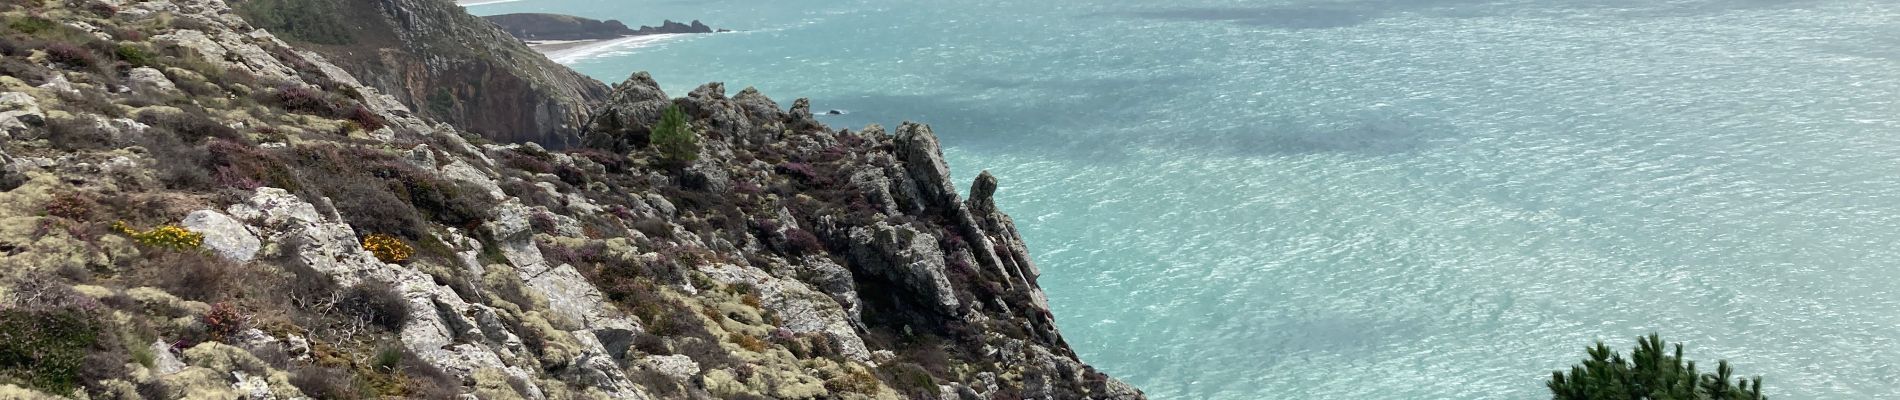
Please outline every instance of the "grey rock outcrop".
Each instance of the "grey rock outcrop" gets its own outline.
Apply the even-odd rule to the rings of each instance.
[[[16,92],[0,93],[0,134],[0,138],[11,137],[23,133],[29,129],[41,126],[45,123],[45,116],[39,106],[37,99],[24,93]]]
[[[181,224],[186,228],[204,235],[204,246],[233,261],[244,262],[252,260],[261,247],[261,243],[246,225],[222,213],[210,210],[198,210],[187,215]]]
[[[955,189],[949,180],[949,169],[942,159],[940,142],[926,125],[907,122],[898,127],[895,140],[896,152],[910,181],[914,183],[922,208],[945,213],[957,203],[957,195]]]
[[[159,70],[147,67],[132,68],[128,73],[128,81],[135,90],[147,93],[163,95],[177,93],[177,86]]]
[[[623,82],[614,86],[610,100],[602,107],[595,110],[591,120],[587,124],[587,132],[584,142],[586,146],[618,152],[623,152],[644,145],[652,126],[659,121],[663,112],[672,102],[651,76],[643,71],[632,75]]]
[[[10,191],[19,187],[27,181],[26,177],[15,164],[14,159],[4,151],[0,151],[0,192]]]
[[[852,228],[848,234],[852,245],[846,254],[855,266],[854,273],[880,275],[906,286],[908,290],[921,303],[935,312],[946,315],[957,315],[960,303],[950,282],[943,252],[936,244],[936,238],[928,233],[920,232],[908,226],[894,226],[880,222],[873,226]]]

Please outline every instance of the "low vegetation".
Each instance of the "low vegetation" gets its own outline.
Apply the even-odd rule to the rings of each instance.
[[[670,105],[664,110],[660,122],[654,126],[650,135],[651,147],[658,151],[662,160],[670,164],[679,165],[687,165],[697,160],[699,148],[697,135],[693,132],[685,114],[678,105]]]
[[[1732,369],[1726,360],[1720,361],[1713,372],[1699,372],[1696,363],[1683,358],[1683,345],[1677,344],[1671,349],[1656,333],[1638,339],[1638,345],[1627,359],[1601,342],[1586,350],[1590,357],[1568,371],[1555,371],[1547,384],[1556,400],[1656,400],[1669,399],[1692,400],[1764,400],[1762,393],[1762,378],[1756,376],[1752,381],[1734,377]]]

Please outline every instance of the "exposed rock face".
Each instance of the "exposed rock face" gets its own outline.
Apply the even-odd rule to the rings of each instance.
[[[469,142],[466,130],[410,110],[415,90],[467,84],[456,68],[506,65],[506,74],[481,78],[547,89],[545,77],[572,71],[528,71],[543,62],[506,64],[505,38],[442,1],[384,0],[358,9],[391,28],[388,44],[300,50],[238,17],[220,0],[172,0],[80,13],[49,2],[32,11],[85,31],[148,30],[107,45],[173,46],[190,57],[162,56],[150,66],[88,70],[38,64],[46,76],[0,77],[0,122],[12,121],[0,157],[0,294],[74,292],[46,306],[87,315],[101,332],[136,332],[138,342],[85,349],[89,367],[126,369],[88,372],[74,389],[0,386],[0,398],[38,390],[105,398],[322,398],[360,394],[416,398],[1140,399],[1142,393],[1081,363],[1056,330],[1023,240],[992,198],[1001,186],[989,173],[977,176],[967,201],[960,198],[933,132],[921,124],[836,132],[813,119],[807,99],[792,101],[790,110],[750,87],[728,97],[724,85],[710,82],[675,100],[642,72],[600,94],[611,98],[572,126],[586,148]],[[666,106],[683,108],[700,146],[700,159],[685,166],[661,161],[646,137]],[[203,244],[157,243],[108,226],[201,234]],[[587,95],[529,91],[544,104],[586,104]],[[353,75],[378,64],[416,73]],[[149,363],[114,351],[135,348],[151,351]],[[210,80],[215,71],[257,82]],[[41,63],[41,58],[9,58],[10,63]],[[88,92],[104,99],[72,101]]]
[[[493,140],[505,142],[536,142],[554,149],[576,145],[591,106],[607,98],[607,86],[546,59],[493,24],[465,12],[452,2],[436,0],[311,0],[336,2],[336,8],[348,13],[349,45],[307,45],[367,85],[392,95],[422,117],[444,121]]]
[[[648,73],[641,72],[635,74],[624,83],[614,86],[609,103],[594,111],[592,118],[587,124],[586,143],[588,147],[623,152],[645,144],[651,127],[659,121],[664,110],[672,102]]]

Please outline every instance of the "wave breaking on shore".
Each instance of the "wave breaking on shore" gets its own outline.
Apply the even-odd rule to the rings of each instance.
[[[529,41],[530,47],[558,63],[567,64],[597,57],[622,55],[632,50],[651,46],[667,40],[687,35],[688,34],[660,34],[656,35],[642,35],[611,39],[592,40],[546,41]]]

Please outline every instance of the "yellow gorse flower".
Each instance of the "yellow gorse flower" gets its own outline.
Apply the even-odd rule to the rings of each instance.
[[[381,261],[388,263],[400,263],[408,260],[414,255],[414,249],[400,239],[390,235],[380,233],[367,235],[362,241],[362,247],[370,252]]]
[[[130,237],[139,244],[150,247],[159,247],[180,250],[191,250],[200,248],[203,243],[204,235],[176,225],[164,225],[148,231],[138,231],[122,221],[118,221],[111,224],[113,229]]]

